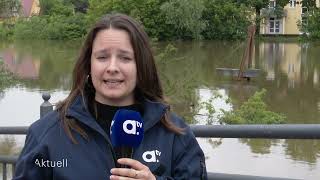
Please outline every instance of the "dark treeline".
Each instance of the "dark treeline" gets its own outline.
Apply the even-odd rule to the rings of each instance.
[[[5,20],[0,26],[0,38],[12,39],[73,39],[82,38],[86,33],[91,24],[104,14],[112,12],[118,12],[130,15],[142,22],[147,32],[153,39],[162,40],[190,40],[195,39],[200,40],[225,39],[229,40],[242,39],[246,37],[247,26],[253,23],[259,23],[262,17],[260,14],[254,16],[255,12],[260,12],[261,8],[268,7],[269,0],[40,0],[41,11],[39,16],[34,16],[28,19],[22,18]],[[320,38],[319,31],[319,16],[319,10],[317,10],[314,16],[310,17],[310,23],[303,26],[304,31],[308,32],[316,38]],[[0,0],[1,11],[0,16],[5,17],[12,15],[12,9],[20,9],[19,3],[10,3],[10,5],[3,5],[10,1]],[[276,2],[280,10],[288,1],[280,0]],[[308,6],[314,6],[313,0],[305,1]],[[281,16],[281,12],[276,14]]]
[[[287,0],[277,0],[277,7],[273,13],[257,13],[262,9],[268,7],[269,0],[40,0],[41,11],[39,16],[34,16],[30,18],[18,18],[13,21],[11,17],[0,24],[0,38],[27,39],[75,39],[83,37],[90,25],[104,14],[112,12],[118,12],[130,15],[142,22],[147,32],[153,39],[162,40],[190,40],[194,39],[199,40],[225,39],[230,40],[241,39],[245,38],[248,25],[255,23],[259,24],[261,19],[271,15],[281,17],[283,14],[281,10],[288,2]],[[318,21],[320,12],[315,6],[314,0],[304,0],[305,6],[311,7],[313,16],[308,16],[309,20],[307,24],[301,24],[301,28],[306,32],[310,33],[311,37],[316,38],[320,38],[320,22]],[[0,0],[1,11],[0,16],[4,17],[13,16],[12,9],[16,10],[22,7],[17,3],[6,4],[7,0]]]

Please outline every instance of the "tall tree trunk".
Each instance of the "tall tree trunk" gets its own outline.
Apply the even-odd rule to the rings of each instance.
[[[260,35],[260,25],[261,21],[260,16],[261,18],[260,14],[261,8],[256,7],[255,9],[256,11],[256,16],[255,20],[256,26],[256,33],[254,34],[259,35]]]

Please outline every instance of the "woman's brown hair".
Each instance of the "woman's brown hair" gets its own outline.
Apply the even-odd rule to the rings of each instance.
[[[68,109],[77,96],[81,95],[84,102],[86,97],[94,97],[94,89],[91,91],[86,91],[88,85],[93,84],[88,76],[90,74],[91,60],[92,46],[96,36],[99,31],[109,29],[111,28],[125,31],[129,34],[131,43],[133,48],[136,61],[137,71],[137,84],[135,90],[136,97],[141,96],[152,101],[160,102],[166,104],[164,98],[163,91],[156,67],[154,58],[149,41],[148,37],[142,26],[132,18],[123,14],[108,14],[102,18],[92,27],[87,36],[73,70],[73,84],[70,93],[67,98],[57,105],[57,109],[59,113],[62,125],[67,134],[74,143],[77,143],[72,134],[73,129],[87,139],[88,137],[84,129],[80,127],[76,121],[67,117],[66,114]],[[167,129],[178,134],[183,133],[183,129],[176,126],[170,121],[169,115],[170,109],[169,109],[162,118],[161,122]]]

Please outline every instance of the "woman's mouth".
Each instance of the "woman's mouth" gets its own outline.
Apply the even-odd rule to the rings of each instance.
[[[115,87],[119,85],[123,82],[125,81],[123,80],[113,79],[109,79],[107,80],[103,80],[103,81],[106,85],[111,87]]]

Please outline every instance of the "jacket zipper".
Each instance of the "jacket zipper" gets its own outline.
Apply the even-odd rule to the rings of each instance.
[[[112,157],[113,160],[114,166],[115,167],[117,167],[117,160],[116,155],[113,148],[111,144],[107,141],[107,143],[111,151],[113,159]]]

